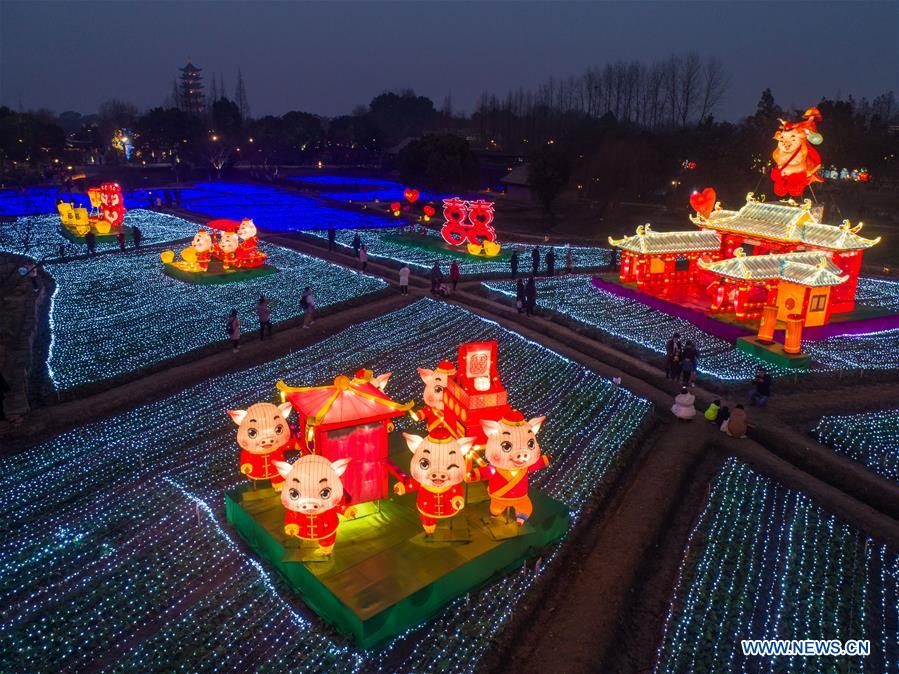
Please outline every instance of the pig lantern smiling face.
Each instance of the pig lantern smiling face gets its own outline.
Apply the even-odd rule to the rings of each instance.
[[[252,219],[244,219],[240,224],[237,231],[237,235],[242,239],[248,239],[256,236],[257,230]]]
[[[197,252],[205,252],[211,250],[212,246],[212,240],[208,231],[200,228],[193,238],[192,245]]]
[[[285,486],[281,493],[281,502],[287,510],[309,515],[321,514],[342,504],[344,493],[341,477],[351,459],[347,458],[331,462],[319,455],[307,455],[299,459],[292,465],[285,462],[275,462],[276,468],[285,481]]]
[[[278,406],[268,403],[258,403],[251,406],[246,410],[228,410],[228,413],[238,427],[237,441],[241,449],[253,454],[267,454],[286,445],[290,437],[290,431],[286,419],[292,408],[289,402]]]
[[[508,423],[504,420],[499,421],[481,420],[482,427],[488,439],[485,451],[486,458],[491,465],[501,470],[520,470],[528,468],[537,463],[541,456],[541,448],[536,438],[536,434],[546,418],[542,416],[533,418],[523,423]]]
[[[425,405],[437,411],[441,411],[444,409],[443,392],[448,385],[449,377],[455,374],[455,368],[447,361],[440,364],[436,370],[432,370],[423,368],[418,368],[418,372],[425,385],[423,395]]]
[[[424,487],[431,490],[442,490],[464,482],[466,463],[465,457],[475,438],[463,438],[458,440],[450,438],[436,439],[430,436],[426,438],[414,434],[403,433],[404,438],[413,454],[410,466],[410,471],[413,478]]]
[[[237,250],[239,244],[238,235],[234,232],[222,232],[220,236],[219,245],[220,249],[225,253],[232,253]]]

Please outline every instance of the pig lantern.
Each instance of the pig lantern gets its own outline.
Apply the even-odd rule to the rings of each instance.
[[[485,455],[488,462],[487,466],[475,468],[467,477],[468,481],[488,480],[489,509],[491,517],[497,517],[510,508],[514,511],[517,525],[522,526],[532,514],[533,507],[528,495],[528,475],[549,465],[549,458],[542,454],[536,435],[545,419],[541,416],[526,420],[520,412],[512,411],[499,421],[482,419],[481,424],[487,439]]]
[[[287,535],[318,543],[317,555],[328,556],[332,553],[336,539],[336,532],[339,524],[338,513],[352,519],[356,513],[353,507],[346,507],[341,477],[351,459],[346,458],[331,462],[320,455],[309,454],[300,458],[292,465],[282,461],[276,461],[275,465],[285,485],[281,492],[281,500],[286,510],[284,524],[284,530]]]
[[[439,428],[452,432],[444,417],[444,403],[443,392],[447,387],[451,378],[457,373],[455,365],[450,361],[444,360],[434,370],[423,368],[418,368],[418,372],[424,384],[423,397],[425,406],[411,415],[418,421],[425,421],[429,432]]]
[[[277,406],[269,403],[257,403],[244,410],[228,410],[229,415],[238,427],[237,441],[241,449],[239,464],[240,472],[252,480],[270,480],[273,488],[278,491],[283,487],[284,481],[275,464],[284,461],[284,449],[291,437],[291,432],[286,420],[292,408],[289,402]]]
[[[403,434],[412,455],[410,469],[411,475],[394,485],[394,491],[398,496],[413,491],[417,492],[417,507],[426,536],[432,536],[436,529],[437,520],[450,518],[464,508],[465,503],[463,482],[465,477],[466,455],[475,439],[471,438],[454,439],[447,432],[437,429],[426,438],[408,433]]]

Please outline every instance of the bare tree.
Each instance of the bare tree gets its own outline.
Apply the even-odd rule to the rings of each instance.
[[[718,57],[710,56],[705,63],[702,74],[702,97],[699,116],[699,123],[703,123],[714,110],[730,86],[730,77],[725,73]]]

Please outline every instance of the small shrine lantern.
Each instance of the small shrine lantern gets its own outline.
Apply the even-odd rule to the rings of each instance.
[[[499,420],[509,408],[506,391],[500,379],[497,368],[497,355],[498,347],[496,341],[466,343],[459,346],[458,354],[458,370],[455,378],[451,379],[444,393],[444,409],[445,417],[450,427],[455,429],[457,437],[477,437],[479,445],[485,443],[486,439],[480,423],[482,419]]]
[[[394,401],[382,391],[378,384],[386,381],[386,377],[373,378],[370,370],[359,370],[353,378],[338,375],[330,385],[313,387],[290,387],[282,382],[277,383],[278,388],[298,413],[301,443],[308,452],[320,455],[332,462],[344,458],[352,459],[342,477],[343,484],[354,504],[388,498],[388,433],[393,427],[391,419],[401,416],[412,408],[413,403],[402,404]]]

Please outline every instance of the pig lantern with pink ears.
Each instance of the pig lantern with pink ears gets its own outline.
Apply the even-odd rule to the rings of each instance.
[[[339,524],[338,513],[352,519],[355,515],[355,508],[347,506],[341,477],[351,459],[345,458],[331,462],[320,455],[310,454],[300,458],[292,465],[278,460],[275,465],[285,483],[281,493],[281,500],[286,510],[284,528],[285,534],[305,540],[318,542],[317,554],[327,556],[332,553],[336,539],[336,532]]]
[[[290,442],[291,432],[286,419],[292,408],[289,402],[277,406],[269,403],[257,403],[244,410],[228,410],[229,415],[238,427],[237,441],[241,449],[239,464],[240,472],[252,480],[270,480],[273,488],[278,491],[282,488],[284,481],[274,464],[284,461],[284,448]]]
[[[466,479],[470,481],[488,480],[489,509],[491,517],[497,517],[510,507],[514,511],[517,524],[522,526],[532,514],[533,507],[528,494],[528,475],[549,465],[549,458],[542,454],[536,435],[545,419],[541,416],[526,420],[520,412],[512,411],[499,421],[482,420],[481,425],[487,437],[485,456],[490,465],[474,469]]]

